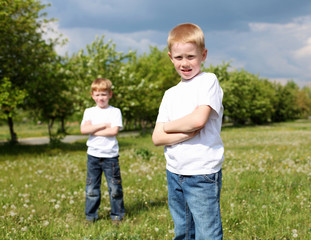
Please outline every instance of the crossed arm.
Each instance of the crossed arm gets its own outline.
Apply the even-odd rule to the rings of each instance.
[[[115,136],[117,135],[119,131],[119,127],[116,126],[112,128],[110,123],[92,124],[92,122],[91,121],[87,121],[81,125],[80,130],[82,134],[90,134],[96,136],[103,136],[107,137],[111,136]]]
[[[201,105],[196,108],[193,112],[179,119],[169,122],[164,123],[158,122],[155,127],[152,138],[153,143],[157,146],[164,145],[173,145],[187,140],[192,138],[199,133],[199,132],[204,126],[208,120],[211,111],[211,107],[206,105]]]

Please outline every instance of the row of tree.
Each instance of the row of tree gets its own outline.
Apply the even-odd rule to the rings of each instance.
[[[159,105],[165,90],[179,82],[179,78],[167,55],[167,49],[161,50],[151,46],[149,52],[139,56],[134,52],[122,53],[115,50],[115,45],[111,41],[105,42],[104,35],[71,56],[58,56],[54,50],[56,45],[61,44],[60,39],[44,40],[46,24],[54,20],[46,20],[44,13],[40,14],[47,6],[36,0],[2,0],[0,7],[0,118],[6,119],[10,130],[12,143],[16,141],[17,137],[14,131],[13,118],[17,111],[28,111],[33,118],[47,123],[51,139],[52,137],[51,129],[56,119],[62,123],[62,132],[65,132],[65,120],[74,116],[79,122],[85,108],[94,104],[90,96],[90,85],[93,80],[99,77],[109,78],[114,84],[114,95],[110,103],[121,109],[126,128],[152,126],[156,118]],[[213,72],[217,75],[224,92],[223,100],[225,121],[230,121],[236,124],[252,123],[259,124],[270,122],[291,120],[311,115],[311,89],[306,87],[300,89],[292,80],[284,86],[259,77],[244,70],[237,70],[229,71],[230,63],[223,63],[222,65],[203,68],[203,70]]]

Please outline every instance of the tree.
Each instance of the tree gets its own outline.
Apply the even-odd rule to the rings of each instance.
[[[292,120],[297,119],[299,116],[299,108],[297,104],[297,92],[299,91],[299,87],[293,81],[289,81],[284,87],[280,83],[276,83],[275,82],[274,87],[276,90],[276,100],[274,103],[274,107],[275,111],[272,117],[273,122],[278,122]]]
[[[74,99],[72,96],[70,83],[65,69],[65,63],[60,56],[59,58],[54,58],[54,62],[47,64],[41,71],[45,71],[44,79],[38,79],[38,81],[32,81],[33,86],[29,89],[29,93],[32,97],[27,99],[27,105],[32,106],[30,110],[35,117],[39,120],[43,122],[47,122],[49,136],[50,138],[50,142],[58,139],[66,134],[64,123],[65,119],[73,114],[73,105]],[[52,128],[55,120],[60,120],[62,124],[61,128],[57,134],[52,134]]]
[[[35,0],[2,0],[0,6],[0,84],[8,86],[1,91],[6,91],[6,96],[11,96],[9,109],[5,104],[6,110],[2,109],[2,118],[7,118],[8,123],[10,130],[12,142],[16,142],[17,138],[13,126],[13,116],[16,109],[22,101],[22,98],[32,97],[28,92],[34,85],[33,83],[44,79],[43,74],[47,73],[42,69],[47,69],[47,65],[54,61],[55,55],[53,48],[57,41],[46,41],[43,39],[44,25],[50,21],[43,18],[47,15],[41,12],[47,5],[43,4],[39,1]],[[12,91],[22,92],[19,98],[12,98]],[[5,83],[10,80],[10,84]],[[27,105],[23,105],[25,108]]]
[[[7,119],[10,127],[11,142],[16,142],[17,138],[16,134],[13,129],[13,125],[12,116],[18,105],[22,103],[27,94],[25,90],[13,89],[11,81],[7,78],[3,78],[1,82],[0,89],[0,118]]]
[[[311,116],[311,88],[306,86],[304,87],[298,91],[297,96],[297,101],[296,103],[299,109],[299,116],[303,118],[309,118],[307,117]]]

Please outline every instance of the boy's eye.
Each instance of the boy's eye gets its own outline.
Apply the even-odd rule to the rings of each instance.
[[[175,59],[177,60],[181,60],[183,58],[180,56],[176,56]]]

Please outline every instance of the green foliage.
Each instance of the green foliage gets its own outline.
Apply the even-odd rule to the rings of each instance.
[[[27,94],[25,90],[15,89],[12,88],[12,84],[10,80],[8,78],[4,77],[0,83],[0,119],[7,119],[8,117],[12,117],[18,106],[18,105],[22,103]]]
[[[275,87],[276,91],[276,95],[277,95],[274,107],[275,109],[275,113],[273,116],[273,121],[277,122],[291,120],[296,119],[300,117],[300,111],[297,99],[298,99],[299,93],[299,89],[297,85],[292,81],[289,81],[284,87],[280,84],[276,84]]]

